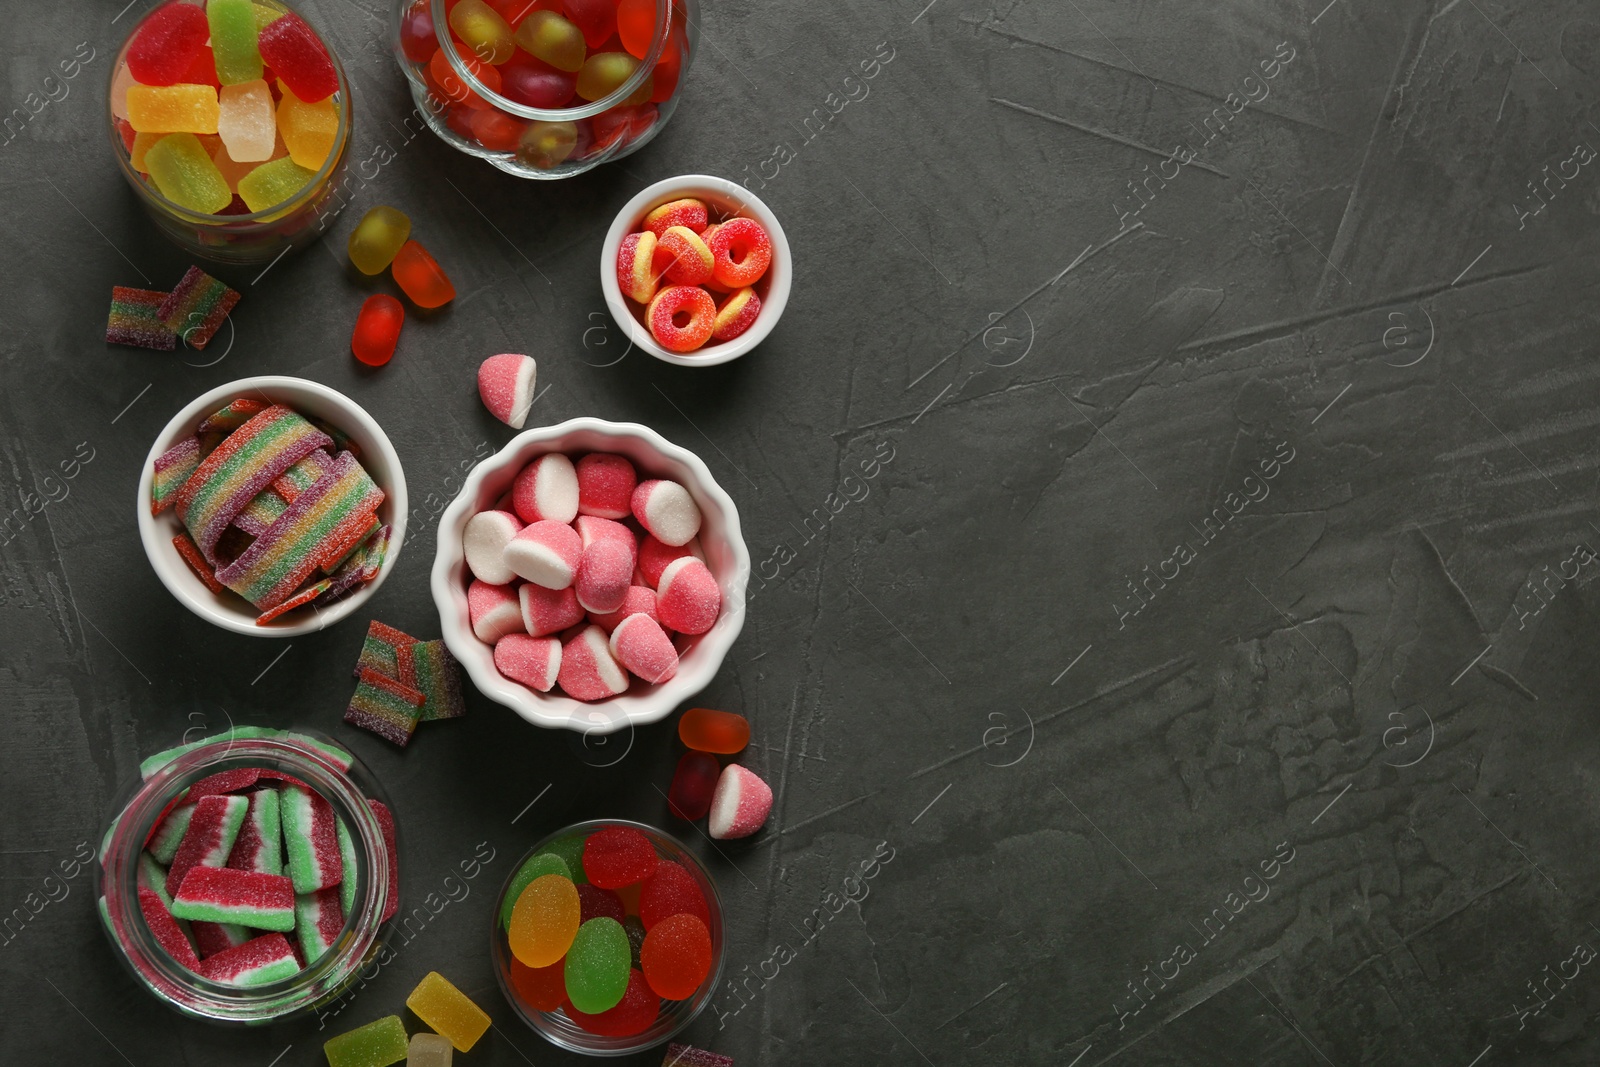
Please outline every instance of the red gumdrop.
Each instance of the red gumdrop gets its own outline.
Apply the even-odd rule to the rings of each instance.
[[[562,71],[533,57],[518,52],[514,57],[500,68],[501,82],[501,95],[515,102],[540,109],[558,109],[566,107],[574,98],[576,87],[576,74]]]
[[[549,966],[541,968],[530,968],[512,956],[510,964],[510,974],[513,987],[524,1002],[536,1010],[544,1012],[554,1012],[562,1007],[566,999],[564,958]]]
[[[492,107],[489,101],[468,86],[456,73],[442,49],[434,53],[428,68],[433,82],[448,101],[474,108],[487,109]],[[496,67],[483,63],[468,52],[457,52],[464,69],[490,92],[499,93],[501,88],[500,72]]]
[[[201,48],[181,80],[183,83],[204,84],[219,88],[221,83],[216,71],[213,49],[208,45]]]
[[[610,917],[620,924],[625,921],[626,912],[622,901],[615,892],[590,884],[577,885],[580,904],[580,924],[596,917]]]
[[[599,49],[616,30],[616,0],[563,0],[563,7],[569,20],[581,30],[590,51]]]
[[[709,811],[716,784],[721,772],[721,766],[715,757],[705,752],[689,751],[680,758],[668,792],[669,809],[676,817],[689,821],[700,819]]]
[[[438,49],[438,44],[428,2],[424,0],[417,0],[401,18],[400,39],[403,53],[413,62],[420,64],[427,63]]]
[[[656,0],[620,0],[616,14],[618,36],[625,50],[636,58],[644,59],[656,35]]]
[[[325,99],[338,89],[338,80],[332,60],[324,44],[307,23],[295,13],[289,12],[275,19],[259,31],[258,48],[263,61],[271,66],[285,86],[302,102],[312,103]]]
[[[161,86],[179,83],[209,36],[209,26],[203,9],[197,5],[174,0],[159,7],[142,21],[127,46],[126,61],[130,73],[138,83]]]
[[[581,858],[584,871],[591,883],[605,889],[614,889],[640,882],[654,873],[660,861],[653,847],[644,835],[631,827],[610,826],[588,837]]]
[[[535,10],[541,7],[554,6],[545,0],[485,0],[513,29],[525,18]]]
[[[131,153],[137,134],[130,123],[125,119],[116,119],[116,125],[117,129],[126,150]]]
[[[709,973],[712,956],[712,947],[708,928],[696,916],[680,914],[663,920],[648,931],[640,950],[641,967],[652,991],[668,1000],[686,1000],[694,995]]]
[[[683,58],[687,45],[682,29],[678,26],[674,26],[669,39],[664,47],[653,75],[653,87],[650,101],[654,103],[664,103],[672,99],[676,92],[681,75]]]
[[[496,109],[468,109],[470,113],[468,126],[473,137],[484,147],[494,151],[514,151],[527,124]]]
[[[663,920],[679,914],[693,915],[708,927],[710,923],[709,910],[702,890],[691,874],[678,863],[663,860],[655,871],[643,884],[640,895],[639,917],[647,932]]]
[[[656,1020],[660,1007],[660,998],[652,991],[640,970],[630,969],[627,987],[618,1004],[604,1012],[592,1015],[581,1012],[568,1005],[565,1010],[574,1023],[586,1031],[597,1035],[613,1037],[627,1037],[642,1033]]]
[[[387,294],[373,294],[363,304],[354,328],[351,344],[353,354],[360,362],[372,366],[385,365],[393,356],[404,320],[404,308],[397,299]]]

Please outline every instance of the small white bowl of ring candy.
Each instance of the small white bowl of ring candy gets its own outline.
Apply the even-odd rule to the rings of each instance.
[[[792,252],[781,225],[769,206],[737,183],[709,175],[685,175],[656,182],[632,198],[617,215],[603,243],[600,267],[602,287],[609,310],[635,346],[664,361],[683,366],[707,366],[728,362],[746,354],[768,336],[786,307],[793,277]]]

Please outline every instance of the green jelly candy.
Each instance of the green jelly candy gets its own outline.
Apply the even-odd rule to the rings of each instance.
[[[582,865],[582,859],[586,837],[579,835],[568,835],[551,842],[541,850],[541,854],[553,854],[561,858],[566,865],[575,884],[585,884],[589,881]]]
[[[388,1016],[327,1041],[324,1045],[324,1051],[330,1067],[384,1067],[405,1061],[408,1053],[408,1039],[399,1016]]]
[[[226,181],[208,153],[193,133],[175,133],[164,137],[149,149],[146,155],[146,165],[152,181],[167,200],[200,214],[214,214],[231,204],[232,196]]]
[[[571,872],[561,857],[549,851],[545,851],[530,857],[513,877],[503,901],[500,916],[502,928],[509,931],[513,910],[517,900],[528,885],[538,878],[546,875],[555,874],[571,879]]]
[[[289,200],[308,184],[315,176],[314,172],[296,164],[291,157],[285,156],[255,168],[238,181],[238,193],[252,212],[263,211]]]
[[[256,9],[251,0],[208,0],[206,10],[218,80],[223,85],[239,84],[263,78],[263,63],[258,48],[258,33]]]
[[[565,959],[564,976],[569,1000],[578,1011],[591,1015],[606,1011],[619,1003],[627,989],[631,962],[630,942],[623,926],[612,918],[601,916],[582,923]]]

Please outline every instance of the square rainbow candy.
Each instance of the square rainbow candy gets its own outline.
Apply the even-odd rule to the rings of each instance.
[[[245,796],[213,795],[198,799],[182,840],[169,867],[165,886],[167,893],[175,898],[184,879],[191,870],[198,867],[220,868],[225,864],[248,811],[249,801]]]
[[[363,672],[369,669],[399,680],[398,651],[401,647],[417,643],[417,639],[374,618],[370,623],[354,672],[355,677],[360,678]]]
[[[462,717],[465,710],[458,663],[441,640],[414,643],[401,647],[397,654],[401,682],[423,694],[424,698],[419,717],[419,722]]]
[[[114,286],[105,339],[108,344],[119,344],[161,351],[173,351],[176,346],[176,334],[162,321],[158,311],[169,294],[134,288]]]
[[[403,748],[408,743],[419,719],[424,698],[423,694],[397,680],[370,669],[362,669],[360,680],[347,708],[343,721],[373,733]]]
[[[162,454],[154,463],[151,494],[151,515],[158,515],[175,502],[178,493],[200,464],[201,458],[200,440],[198,436],[191,436],[182,440]]]
[[[337,840],[336,819],[331,805],[320,795],[302,786],[288,785],[281,792],[281,822],[290,876],[295,893],[308,893],[339,884],[343,873]],[[292,929],[293,900],[290,904]]]
[[[272,933],[253,938],[242,945],[225,950],[201,960],[194,970],[202,976],[226,985],[247,987],[263,985],[293,976],[300,970],[300,965],[283,933]]]
[[[157,316],[170,332],[183,338],[186,344],[197,350],[203,349],[216,333],[225,318],[240,299],[240,294],[195,266],[191,266],[172,293],[167,294],[157,310]]]
[[[257,929],[285,932],[293,930],[295,923],[293,884],[289,877],[227,868],[203,866],[189,870],[173,897],[173,917],[219,923],[233,923]]]

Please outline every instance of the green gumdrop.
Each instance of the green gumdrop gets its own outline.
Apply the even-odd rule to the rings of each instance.
[[[239,84],[263,78],[263,64],[258,48],[257,11],[251,0],[208,0],[206,11],[211,37],[211,44],[219,82],[224,85]]]
[[[566,865],[575,884],[580,885],[589,883],[582,864],[582,859],[586,838],[580,835],[568,835],[551,842],[541,850],[541,854],[549,853],[560,857]]]
[[[570,871],[562,858],[548,851],[531,856],[514,875],[502,903],[500,921],[503,929],[509,931],[512,915],[516,902],[526,887],[539,877],[554,874],[571,879]]]
[[[215,214],[231,202],[232,194],[220,172],[197,138],[192,133],[175,133],[164,137],[149,149],[146,162],[151,179],[163,196],[172,202],[199,214]]]
[[[263,211],[288,201],[301,191],[315,177],[315,173],[295,163],[291,157],[285,156],[256,167],[238,181],[239,195],[252,212]]]
[[[619,1003],[627,989],[631,960],[629,939],[622,925],[611,918],[602,916],[583,923],[566,955],[564,977],[569,1000],[578,1011],[588,1014],[604,1012]]]

